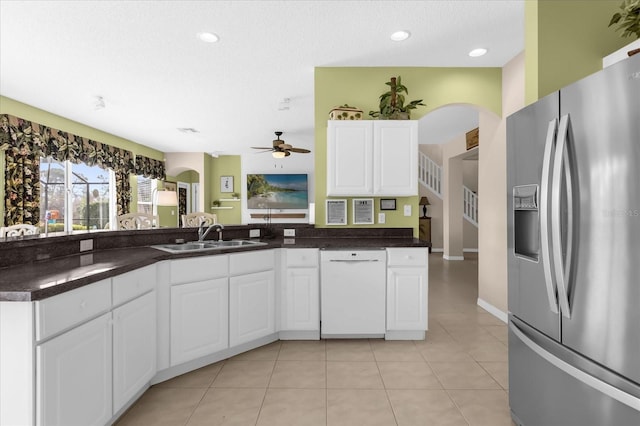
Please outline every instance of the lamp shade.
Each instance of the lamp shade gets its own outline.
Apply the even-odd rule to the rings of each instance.
[[[430,203],[427,197],[426,196],[422,196],[419,202],[419,205],[430,205]]]
[[[175,206],[178,204],[177,191],[157,191],[157,206]]]

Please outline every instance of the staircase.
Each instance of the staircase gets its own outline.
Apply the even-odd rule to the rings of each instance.
[[[419,152],[419,163],[418,174],[420,183],[441,199],[443,198],[442,191],[442,168],[429,158],[426,154]],[[473,225],[478,227],[478,195],[465,186],[463,186],[463,217]]]

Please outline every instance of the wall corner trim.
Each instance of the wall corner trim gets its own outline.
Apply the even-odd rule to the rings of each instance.
[[[506,324],[508,321],[508,315],[494,306],[480,298],[479,297],[476,304]]]

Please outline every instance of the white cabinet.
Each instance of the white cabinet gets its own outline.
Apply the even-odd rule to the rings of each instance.
[[[102,425],[108,423],[112,416],[112,352],[111,313],[107,313],[82,325],[56,337],[36,347],[37,377],[36,414],[37,424],[45,426],[54,425],[76,426]]]
[[[215,255],[211,256],[175,260],[171,262],[170,271],[170,365],[174,366],[228,348],[228,255]]]
[[[151,291],[113,310],[113,414],[115,414],[122,408],[141,390],[146,386],[156,373],[156,296],[155,291]]]
[[[284,340],[289,339],[319,339],[320,324],[319,313],[319,291],[318,249],[283,249],[284,279],[282,283],[281,324],[280,338]]]
[[[418,196],[418,122],[413,120],[390,120],[337,121],[328,121],[327,152],[327,196]]]
[[[384,337],[389,340],[396,339],[409,339],[414,340],[423,339],[427,328],[428,288],[428,248],[387,248],[387,331]]]
[[[231,347],[266,336],[275,332],[275,282],[274,271],[265,271],[230,278],[229,285],[230,292],[229,297],[229,342]]]
[[[275,250],[261,250],[234,254],[230,254],[229,265],[230,276],[229,283],[229,342],[230,348],[275,333]]]
[[[228,310],[228,281],[226,277],[191,283],[171,286],[171,366],[176,365],[228,348]]]

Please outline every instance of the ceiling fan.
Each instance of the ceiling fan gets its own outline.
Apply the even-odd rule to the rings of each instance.
[[[285,143],[286,142],[279,137],[284,133],[280,131],[276,131],[275,134],[277,137],[277,139],[273,141],[272,147],[251,147],[252,149],[256,149],[265,150],[262,152],[272,152],[272,156],[275,158],[283,158],[291,155],[292,152],[299,153],[310,153],[311,151],[307,149],[296,148],[289,144]]]

